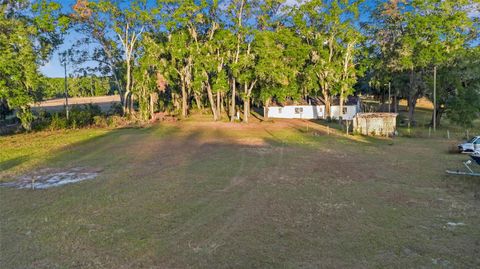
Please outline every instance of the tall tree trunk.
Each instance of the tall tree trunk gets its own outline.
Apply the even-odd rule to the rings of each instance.
[[[250,97],[248,96],[247,95],[244,99],[244,116],[243,121],[244,123],[248,123],[250,112]]]
[[[250,114],[250,103],[251,95],[253,88],[255,85],[257,81],[256,78],[249,86],[246,82],[244,85],[245,96],[244,101],[244,117],[243,121],[246,123],[248,123],[248,119]]]
[[[408,117],[410,125],[415,126],[416,124],[414,116],[415,109],[418,97],[416,92],[417,92],[415,85],[415,72],[413,68],[410,71],[409,81],[409,85],[410,87],[409,92],[407,96],[408,110]]]
[[[394,107],[393,109],[394,113],[398,113],[399,101],[398,97],[396,96],[398,95],[394,95]]]
[[[344,97],[343,95],[344,91],[342,90],[340,94],[339,105],[340,109],[339,114],[339,120],[343,119],[343,113],[344,101]]]
[[[224,97],[224,102],[225,102],[224,106],[225,104],[224,110],[226,113],[228,118],[229,116],[230,118],[230,99],[228,93],[226,93]]]
[[[240,51],[240,46],[241,40],[242,38],[240,28],[242,27],[243,9],[244,11],[245,0],[242,0],[240,4],[240,8],[238,13],[237,14],[237,25],[238,29],[237,38],[237,45],[235,57],[234,63],[238,63]],[[235,99],[236,93],[236,80],[234,77],[232,80],[232,93],[231,112],[230,110],[231,116],[231,121],[232,123],[235,119],[235,115],[236,111],[235,107],[235,103],[236,97]]]
[[[236,81],[234,77],[232,80],[232,90],[231,101],[230,116],[230,120],[232,123],[235,119],[235,115],[236,109],[235,110],[236,103],[235,105],[236,97]]]
[[[416,94],[412,94],[414,95],[409,95],[407,99],[408,107],[408,117],[410,124],[410,125],[415,126],[416,124],[414,116],[415,109],[418,97]]]
[[[150,93],[150,117],[153,118],[154,118],[155,114],[155,104],[157,104],[159,97],[157,92],[153,92],[155,93]]]
[[[212,112],[214,120],[215,121],[219,120],[218,119],[217,110],[211,87],[209,83],[207,81],[206,85],[207,93],[210,104],[210,105]]]
[[[180,110],[181,109],[181,105],[179,101],[179,97],[177,93],[173,93],[172,91],[172,97],[174,106],[174,110],[175,112]]]
[[[444,109],[442,109],[440,104],[437,104],[436,113],[436,126],[439,127],[441,122],[441,118],[443,115]],[[432,117],[430,122],[430,126],[433,126],[433,111],[432,113]]]
[[[131,112],[129,109],[130,105],[127,100],[131,95],[131,65],[129,57],[128,59],[128,55],[127,53],[126,66],[126,87],[125,92],[126,100],[124,108],[124,115],[126,111],[127,113],[127,109]]]
[[[122,108],[124,116],[128,114],[128,109],[127,109],[129,106],[129,99],[130,93],[129,91],[125,91],[123,99],[123,104]]]
[[[216,96],[217,98],[217,102],[216,106],[217,112],[217,120],[220,120],[221,118],[221,92],[217,92]]]
[[[269,118],[269,114],[268,116],[269,111],[269,107],[271,100],[271,98],[267,98],[265,102],[264,109],[264,120],[268,120]]]
[[[220,115],[219,115],[221,119],[221,113],[225,112],[224,101],[225,103],[225,97],[223,93],[221,93],[220,99],[221,97],[220,104]]]
[[[134,96],[131,92],[130,94],[129,105],[129,114],[132,114],[134,111]]]
[[[199,95],[196,91],[193,91],[195,100],[197,107],[198,110],[202,110],[203,109],[201,101]]]
[[[182,82],[181,91],[182,89],[182,115],[185,119],[188,115],[188,99],[185,82]]]
[[[332,117],[331,112],[331,102],[330,97],[326,97],[325,100],[325,114],[328,119],[328,117],[330,118]]]
[[[250,97],[248,93],[248,86],[245,82],[244,87],[244,95],[245,93],[244,102],[244,114],[243,121],[244,123],[248,123],[249,110],[250,102]]]

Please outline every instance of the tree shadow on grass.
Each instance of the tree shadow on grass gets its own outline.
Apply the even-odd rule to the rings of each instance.
[[[11,169],[23,163],[28,160],[29,160],[29,157],[27,155],[23,155],[15,158],[0,162],[0,171]]]
[[[40,168],[71,168],[84,165],[102,169],[104,163],[112,164],[111,160],[115,160],[121,153],[122,148],[128,147],[128,144],[136,141],[140,141],[146,137],[159,138],[165,137],[175,132],[177,128],[170,126],[163,126],[155,125],[147,128],[122,128],[110,130],[100,135],[96,135],[74,143],[68,144],[49,153],[47,157],[34,157],[25,155],[0,162],[0,171],[6,173],[3,175],[5,179],[22,174],[29,173]],[[23,166],[30,161],[35,161],[33,165],[28,165],[21,169],[16,169],[17,166]],[[89,157],[93,160],[88,161]]]
[[[274,257],[280,268],[286,252],[290,263],[302,261],[301,252],[316,255],[318,249],[327,250],[333,246],[335,253],[341,253],[345,244],[358,240],[362,243],[369,243],[366,231],[358,230],[364,226],[341,226],[353,219],[371,223],[371,218],[362,217],[355,207],[344,201],[345,197],[359,200],[360,207],[378,199],[363,201],[367,195],[354,182],[367,182],[379,175],[368,165],[368,161],[388,162],[380,154],[366,162],[362,155],[349,155],[361,151],[349,145],[342,145],[326,154],[311,147],[304,148],[291,141],[285,141],[285,135],[291,135],[295,138],[310,137],[331,150],[333,140],[352,141],[340,136],[313,136],[297,131],[304,126],[296,121],[291,130],[267,126],[266,135],[260,136],[256,133],[242,132],[242,137],[227,124],[223,128],[199,127],[182,129],[183,125],[156,125],[150,128],[113,130],[103,135],[74,144],[59,150],[55,156],[47,160],[43,165],[99,165],[105,168],[103,179],[73,186],[51,189],[47,192],[13,191],[3,201],[5,206],[14,205],[20,210],[3,211],[8,225],[3,228],[3,235],[16,235],[20,231],[34,231],[36,236],[32,239],[24,236],[5,241],[6,264],[20,262],[16,267],[34,267],[36,254],[46,267],[56,264],[65,265],[76,263],[93,268],[93,264],[82,264],[86,258],[99,258],[91,253],[97,252],[108,258],[97,263],[104,267],[119,268],[127,259],[133,261],[127,267],[206,267],[228,261],[241,267],[267,267],[272,265],[263,262],[263,257]],[[312,214],[318,207],[319,217],[325,216],[328,222],[312,221]],[[48,217],[48,221],[32,221],[32,216]],[[352,227],[360,232],[356,233],[341,232]],[[358,251],[363,248],[359,243],[349,246]],[[331,254],[326,257],[340,260],[344,257]],[[313,233],[318,240],[304,240]],[[287,237],[278,235],[279,231],[288,231]],[[283,253],[271,245],[284,246]],[[382,234],[375,234],[374,240],[382,240]],[[26,253],[17,254],[19,248],[26,249]],[[263,256],[258,256],[259,246],[263,249]],[[329,205],[346,205],[340,209]],[[402,226],[409,219],[401,219]],[[384,181],[379,187],[385,188]]]

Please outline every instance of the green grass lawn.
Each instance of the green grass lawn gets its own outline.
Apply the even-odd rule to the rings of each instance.
[[[407,138],[383,139],[344,135],[335,130],[328,136],[324,127],[315,122],[276,120],[272,122],[238,124],[187,121],[161,124],[147,128],[106,130],[89,129],[18,135],[0,138],[0,178],[7,181],[20,174],[43,168],[95,167],[103,170],[97,179],[45,190],[0,188],[0,268],[429,268],[474,268],[480,266],[480,179],[448,176],[443,172],[448,168],[460,168],[466,156],[447,153],[448,141],[441,138]],[[464,223],[456,226],[447,223]]]

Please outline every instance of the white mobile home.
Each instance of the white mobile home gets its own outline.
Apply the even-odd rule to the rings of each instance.
[[[324,117],[325,105],[286,105],[284,106],[272,106],[268,108],[268,116],[271,118],[286,118],[291,119],[295,118],[302,119],[319,119]]]
[[[273,118],[286,118],[293,119],[291,118],[308,119],[325,119],[328,117],[325,113],[325,104],[318,102],[317,104],[307,105],[302,104],[296,105],[282,105],[270,106],[268,109],[268,117]],[[339,102],[336,98],[333,102],[331,106],[330,117],[334,119],[341,117],[345,120],[352,120],[357,113],[361,112],[360,102],[357,97],[349,98],[343,106],[343,110],[341,114]]]

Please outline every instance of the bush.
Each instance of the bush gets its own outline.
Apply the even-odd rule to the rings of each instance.
[[[17,117],[20,119],[22,127],[27,131],[30,131],[32,126],[31,126],[34,119],[33,113],[31,112],[30,108],[21,108],[21,110],[17,113]]]
[[[52,117],[50,122],[49,129],[52,130],[66,129],[68,125],[68,123],[65,117],[62,117],[58,114],[60,113],[55,113]]]
[[[93,121],[94,119],[94,124],[97,128],[98,127],[104,128],[108,126],[107,119],[103,116],[94,116]]]
[[[124,118],[123,118],[119,116],[114,116],[116,115],[108,117],[107,122],[108,127],[114,128],[124,124]]]
[[[111,106],[109,111],[108,114],[113,115],[122,115],[123,113],[123,108],[121,103],[113,103]]]
[[[88,104],[89,105],[84,105],[83,108],[78,106],[73,106],[71,110],[70,109],[69,120],[69,126],[73,128],[84,127],[94,124],[94,117],[97,116],[101,115],[101,110],[99,106],[98,105]]]
[[[44,110],[40,110],[32,123],[32,129],[37,131],[42,130],[49,128],[51,121],[51,117],[50,113],[49,113]]]

